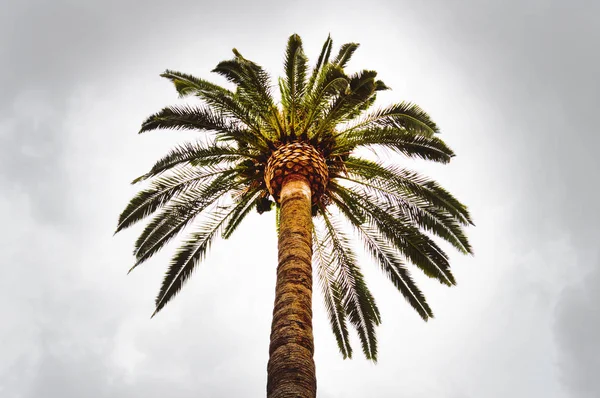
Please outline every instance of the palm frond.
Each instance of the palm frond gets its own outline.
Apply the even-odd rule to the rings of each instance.
[[[167,175],[163,176],[153,181],[149,188],[141,191],[134,197],[123,211],[119,217],[118,225],[115,233],[120,231],[132,225],[148,216],[166,204],[174,197],[207,181],[220,175],[228,175],[238,171],[235,169],[226,169],[210,168],[206,169],[192,168],[180,168]]]
[[[329,34],[322,47],[322,49],[315,66],[309,79],[307,86],[307,92],[311,92],[315,83],[322,72],[325,65],[328,64],[333,42]]]
[[[156,299],[156,308],[152,317],[158,313],[181,289],[184,283],[188,280],[196,266],[202,261],[215,238],[223,227],[225,223],[240,207],[244,207],[247,203],[244,200],[225,209],[211,213],[201,226],[199,226],[197,231],[191,234],[189,237],[177,251],[172,259],[167,273],[164,278],[160,291]]]
[[[170,80],[174,84],[175,88],[182,99],[183,98],[192,95],[196,95],[202,98],[204,93],[220,93],[233,98],[233,93],[229,90],[206,80],[191,75],[176,71],[171,70],[167,70],[160,76]]]
[[[363,223],[364,214],[351,206],[337,196],[333,196],[333,201],[354,227],[358,233],[366,248],[376,262],[394,285],[418,314],[426,321],[434,315],[426,300],[424,295],[418,288],[410,276],[410,274],[397,254],[397,250],[375,229],[370,226]]]
[[[282,104],[287,115],[288,127],[290,131],[286,132],[292,140],[296,138],[295,132],[298,107],[301,98],[304,94],[306,84],[307,58],[304,53],[301,40],[299,36],[294,33],[288,40],[284,65],[285,73],[285,78],[284,83],[281,88]]]
[[[455,217],[457,221],[464,225],[472,225],[472,220],[467,208],[447,191],[434,181],[424,177],[415,172],[394,166],[384,166],[383,164],[355,157],[349,157],[345,164],[347,172],[367,181],[377,180],[393,184],[394,190],[409,197],[423,200]],[[341,174],[338,178],[345,178]]]
[[[303,121],[301,132],[300,136],[311,138],[312,134],[308,130],[316,130],[315,122],[326,110],[329,105],[329,102],[336,94],[345,90],[349,83],[347,78],[342,69],[331,64],[324,65],[323,70],[311,91],[306,93],[303,99],[302,107],[308,111]]]
[[[196,218],[202,212],[231,190],[242,187],[245,182],[240,180],[234,175],[227,175],[218,177],[208,184],[200,186],[190,190],[163,208],[151,221],[142,232],[136,241],[134,254],[137,261],[130,270],[131,271],[158,251]]]
[[[258,136],[253,132],[242,126],[229,120],[220,113],[216,113],[208,107],[202,107],[187,105],[178,105],[163,108],[162,110],[150,116],[143,122],[140,133],[158,129],[190,130],[197,131],[214,131],[218,139],[228,141],[234,141],[246,145],[259,145],[264,142],[264,138]]]
[[[206,108],[188,105],[177,105],[163,108],[162,110],[148,117],[143,123],[139,132],[141,133],[157,129],[193,130],[200,131],[215,131],[222,134],[229,135],[235,135],[235,131],[237,127],[228,122],[225,118],[213,113],[210,109]]]
[[[383,82],[384,81],[379,80],[375,81],[376,91],[384,91],[392,89]]]
[[[344,295],[343,300],[344,310],[353,326],[357,330],[364,354],[367,359],[377,361],[377,341],[374,328],[380,323],[380,315],[374,300],[356,263],[356,258],[350,247],[348,239],[342,234],[340,226],[327,213],[322,206],[319,212],[323,218],[326,229],[326,239],[330,241],[333,252],[333,257],[340,286]]]
[[[354,201],[360,204],[368,218],[369,224],[378,230],[388,240],[393,243],[394,247],[412,263],[419,268],[428,276],[435,279],[448,286],[456,284],[455,279],[451,272],[447,256],[439,246],[416,228],[412,226],[409,220],[396,217],[392,208],[378,202],[377,198],[364,191],[356,191],[350,188],[346,188],[333,183],[333,188],[339,197],[347,201]]]
[[[253,208],[260,195],[265,193],[265,188],[258,186],[254,188],[249,189],[237,199],[238,204],[244,203],[244,206],[237,206],[233,213],[231,214],[228,222],[223,231],[222,237],[227,240],[235,231],[240,224]]]
[[[340,49],[338,54],[332,63],[337,66],[344,68],[347,64],[356,50],[358,49],[359,45],[358,43],[347,43],[342,45]]]
[[[405,130],[392,127],[377,127],[364,130],[351,130],[335,141],[337,144],[331,154],[342,154],[351,152],[356,149],[362,147],[384,147],[389,148],[408,157],[417,158],[443,163],[448,163],[455,153],[440,139],[436,137],[430,137],[411,133]]]
[[[367,115],[361,120],[349,127],[342,132],[358,129],[364,129],[372,127],[390,127],[403,129],[411,133],[427,136],[431,136],[436,133],[439,133],[439,129],[435,123],[431,120],[430,116],[417,105],[407,102],[402,102],[379,110]]]
[[[352,352],[346,320],[347,316],[343,304],[343,292],[338,282],[333,264],[332,254],[329,249],[331,244],[322,237],[323,233],[313,224],[313,258],[317,271],[318,280],[322,291],[325,307],[333,333],[336,339],[340,352],[345,360],[347,358],[352,358]]]
[[[206,102],[213,109],[226,116],[233,118],[248,128],[255,140],[254,145],[258,147],[267,148],[266,142],[261,129],[260,117],[257,113],[252,104],[240,100],[239,96],[229,90],[217,85],[196,77],[167,69],[167,71],[160,75],[172,81],[181,96],[194,95]]]
[[[277,109],[270,91],[271,84],[269,75],[264,69],[255,63],[246,59],[235,49],[233,49],[235,57],[230,60],[220,62],[213,71],[223,76],[228,80],[237,85],[237,90],[236,97],[241,101],[249,108],[255,110],[257,116],[264,121],[263,127],[269,131],[276,136],[282,137],[283,133],[281,123]]]
[[[240,161],[246,159],[256,159],[248,150],[240,149],[225,145],[218,145],[215,143],[206,144],[199,142],[188,142],[174,148],[165,156],[157,161],[148,172],[132,181],[133,184],[161,174],[166,171],[180,166],[191,165],[197,167],[207,167]]]
[[[326,132],[331,132],[339,124],[351,120],[360,114],[369,107],[373,103],[376,90],[375,78],[377,74],[375,71],[364,70],[348,77],[348,84],[345,90],[339,91],[329,104],[327,108],[320,119],[318,128],[313,135],[317,137]]]
[[[392,214],[397,217],[410,220],[413,226],[423,229],[445,240],[457,249],[464,254],[472,254],[472,249],[468,240],[460,223],[457,219],[447,212],[417,197],[405,195],[398,191],[395,185],[387,181],[374,179],[368,182],[345,177],[343,178],[357,184],[376,196],[392,209]]]

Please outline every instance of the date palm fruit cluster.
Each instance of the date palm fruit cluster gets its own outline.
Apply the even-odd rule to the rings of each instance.
[[[279,205],[279,195],[283,181],[289,175],[303,176],[309,182],[312,196],[314,266],[333,333],[343,356],[352,356],[348,326],[355,328],[366,357],[375,360],[377,352],[375,328],[380,322],[380,312],[361,272],[346,226],[350,225],[355,235],[376,264],[424,320],[434,316],[431,308],[411,277],[407,263],[414,265],[428,276],[448,285],[455,284],[447,255],[432,237],[442,238],[463,253],[471,253],[471,248],[462,227],[472,224],[467,208],[436,182],[404,167],[359,155],[361,149],[387,150],[405,157],[447,163],[455,154],[438,136],[439,128],[419,106],[406,102],[373,109],[378,91],[389,90],[373,70],[348,71],[347,65],[359,44],[345,43],[336,55],[332,55],[332,40],[327,39],[314,66],[310,67],[299,36],[293,34],[288,41],[284,62],[284,76],[278,80],[280,99],[275,99],[269,74],[257,64],[245,58],[234,48],[234,59],[219,62],[214,71],[235,87],[230,89],[184,73],[168,70],[161,75],[173,83],[180,96],[195,99],[200,105],[184,104],[166,107],[144,121],[140,132],[162,129],[188,130],[201,133],[197,140],[177,146],[134,182],[149,182],[131,201],[120,216],[117,232],[153,214],[135,244],[133,269],[151,257],[184,230],[190,230],[173,256],[156,300],[156,313],[177,294],[217,237],[228,238],[251,211],[266,212]]]

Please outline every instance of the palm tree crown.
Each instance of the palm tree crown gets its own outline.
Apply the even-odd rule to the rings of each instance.
[[[284,177],[291,173],[303,175],[310,184],[312,199],[314,263],[332,329],[343,357],[351,357],[348,323],[356,329],[366,358],[376,360],[377,348],[375,328],[380,322],[380,313],[366,284],[351,246],[346,226],[351,225],[374,261],[424,320],[433,316],[431,308],[409,274],[404,262],[408,261],[445,285],[455,284],[446,253],[429,237],[434,235],[448,242],[461,252],[472,253],[462,227],[472,223],[466,207],[434,181],[407,169],[359,157],[355,152],[361,148],[388,148],[405,156],[447,163],[455,154],[437,135],[438,127],[418,105],[404,102],[372,110],[378,91],[389,89],[371,69],[349,74],[345,68],[359,44],[346,43],[332,58],[332,39],[326,40],[315,66],[310,69],[299,36],[293,34],[288,41],[284,62],[285,76],[279,79],[280,102],[274,98],[270,79],[265,70],[235,50],[233,59],[220,62],[213,71],[223,76],[237,87],[233,91],[184,73],[168,70],[161,75],[171,81],[181,97],[196,96],[201,105],[178,105],[165,108],[144,120],[140,133],[162,128],[211,132],[204,139],[175,147],[146,173],[134,181],[150,180],[149,187],[140,191],[120,215],[117,232],[151,215],[155,214],[135,243],[135,268],[149,258],[189,225],[194,230],[183,241],[172,259],[156,300],[156,313],[176,295],[217,236],[228,238],[251,210],[263,213],[279,207],[279,194]]]

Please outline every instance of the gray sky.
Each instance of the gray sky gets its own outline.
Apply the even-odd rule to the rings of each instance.
[[[133,242],[140,227],[112,237],[118,214],[136,190],[127,183],[172,146],[192,137],[188,134],[167,132],[135,135],[143,118],[178,99],[172,87],[157,75],[168,67],[223,82],[208,72],[234,48],[279,75],[287,36],[300,33],[312,61],[329,32],[337,45],[353,40],[362,44],[350,67],[375,69],[392,89],[378,103],[406,100],[417,102],[431,114],[458,155],[449,166],[410,164],[440,181],[471,207],[477,227],[469,229],[476,256],[451,256],[459,285],[451,290],[414,272],[437,316],[425,325],[371,263],[362,266],[382,311],[383,323],[379,330],[379,363],[375,366],[359,356],[346,362],[339,355],[318,295],[315,300],[316,359],[320,397],[510,397],[589,398],[600,396],[600,248],[598,173],[600,169],[597,113],[600,108],[599,2],[517,1],[345,2],[343,7],[325,2],[223,2],[216,4],[194,1],[8,1],[0,14],[0,218],[4,227],[0,229],[0,396],[9,398],[70,397],[251,397],[264,395],[276,260],[276,246],[273,215],[252,216],[229,241],[218,243],[180,295],[152,320],[153,301],[173,246],[127,277]]]

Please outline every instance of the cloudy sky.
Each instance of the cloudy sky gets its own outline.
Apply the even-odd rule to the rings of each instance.
[[[173,145],[191,138],[190,134],[161,132],[138,136],[139,123],[149,114],[178,101],[172,86],[158,76],[167,67],[223,82],[208,72],[235,47],[276,75],[280,73],[286,40],[291,33],[300,34],[313,61],[329,32],[337,45],[351,40],[362,44],[350,66],[375,69],[393,90],[380,97],[380,104],[410,99],[430,112],[458,156],[447,166],[411,164],[441,182],[470,206],[477,226],[469,230],[476,256],[451,256],[459,286],[450,289],[416,274],[437,316],[424,324],[372,264],[364,263],[364,271],[383,313],[377,366],[360,357],[344,361],[338,353],[319,296],[315,296],[316,363],[320,398],[407,397],[487,398],[504,397],[592,398],[600,396],[600,228],[598,173],[600,70],[600,3],[591,1],[347,1],[343,5],[324,1],[284,2],[139,1],[9,0],[2,3],[0,21],[0,396],[5,398],[264,397],[276,259],[276,245],[273,215],[252,216],[230,241],[219,242],[180,295],[152,320],[153,301],[173,246],[127,277],[137,227],[113,237],[117,216],[136,189],[128,184]]]

